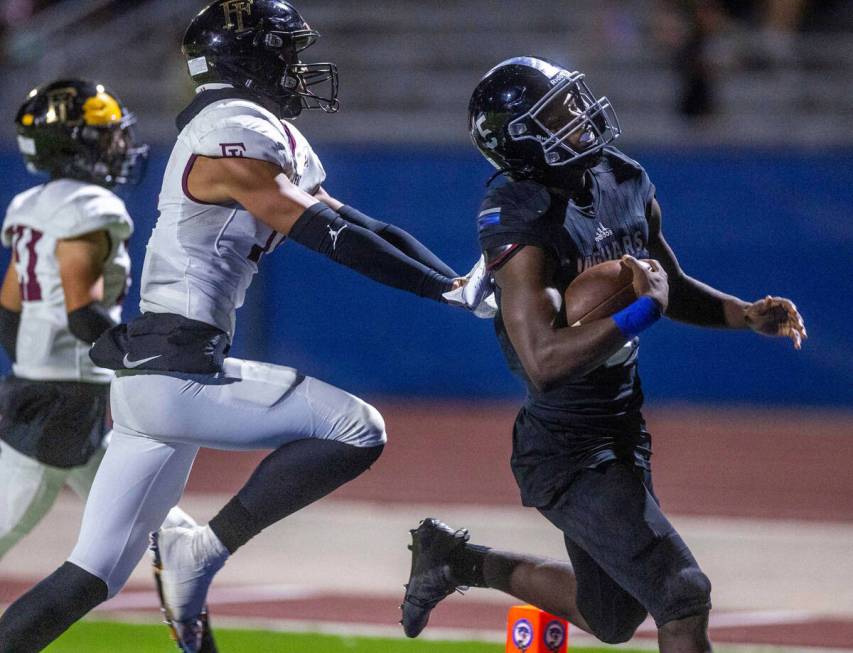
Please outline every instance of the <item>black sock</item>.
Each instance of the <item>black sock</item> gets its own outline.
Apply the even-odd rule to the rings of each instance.
[[[210,528],[231,554],[265,528],[325,496],[367,470],[381,455],[384,446],[364,448],[324,439],[302,439],[281,446],[261,462],[247,483],[209,523]]]
[[[451,573],[455,582],[460,586],[488,588],[484,574],[484,565],[487,554],[492,550],[488,547],[468,544],[455,548],[451,553],[449,558]]]
[[[232,554],[262,530],[264,526],[257,522],[252,515],[240,502],[239,498],[235,495],[208,524],[211,529],[226,549]]]
[[[88,612],[108,598],[108,588],[104,581],[67,561],[49,576],[17,600],[5,611],[0,619],[0,653],[37,653],[45,648]]]

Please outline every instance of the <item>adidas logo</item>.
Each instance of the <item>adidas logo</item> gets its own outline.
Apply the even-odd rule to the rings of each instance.
[[[599,221],[599,225],[596,231],[596,235],[595,240],[597,243],[609,237],[613,237],[613,232],[610,228],[606,227]]]

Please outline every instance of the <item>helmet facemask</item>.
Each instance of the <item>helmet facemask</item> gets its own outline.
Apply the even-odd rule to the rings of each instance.
[[[106,127],[96,127],[86,126],[82,127],[81,141],[89,146],[92,159],[89,163],[89,167],[94,173],[95,177],[104,180],[107,184],[134,185],[139,183],[143,177],[146,169],[149,150],[148,145],[136,145],[133,126],[137,123],[135,115],[126,113],[118,124]]]
[[[562,71],[550,81],[554,86],[524,114],[508,124],[507,129],[512,141],[532,140],[540,143],[545,163],[549,166],[558,167],[572,164],[579,165],[596,159],[595,155],[621,135],[621,128],[617,117],[608,99],[604,96],[596,100],[585,81],[583,73]]]
[[[338,74],[336,65],[331,63],[317,63],[313,64],[295,63],[286,66],[284,75],[280,84],[291,94],[295,94],[300,98],[302,109],[320,109],[326,113],[334,113],[338,111],[340,104],[338,97]],[[321,94],[311,88],[328,84],[328,91]]]
[[[302,63],[298,54],[314,44],[321,35],[312,29],[288,30],[278,30],[271,26],[265,25],[250,34],[254,48],[259,48],[277,55],[283,66],[274,71],[262,70],[265,65],[261,56],[251,67],[258,68],[251,77],[265,73],[269,86],[262,87],[256,83],[249,83],[245,86],[279,104],[283,117],[296,117],[305,109],[320,109],[327,113],[336,113],[339,108],[338,91],[339,87],[337,66],[332,63]]]

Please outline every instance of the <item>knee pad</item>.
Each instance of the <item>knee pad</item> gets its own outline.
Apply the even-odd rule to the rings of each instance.
[[[585,613],[581,611],[596,638],[607,644],[618,644],[628,642],[634,635],[640,624],[645,620],[647,613],[642,607],[638,606],[627,607],[614,605],[612,611],[607,616],[599,614],[595,619],[588,618]]]
[[[656,623],[659,627],[671,621],[707,613],[711,607],[711,583],[707,576],[696,566],[691,566],[683,569],[663,583],[663,593],[661,604],[663,609],[661,615],[654,615]]]
[[[384,419],[378,410],[371,405],[365,403],[363,414],[360,421],[360,431],[357,446],[370,448],[382,446],[386,444],[387,438]]]

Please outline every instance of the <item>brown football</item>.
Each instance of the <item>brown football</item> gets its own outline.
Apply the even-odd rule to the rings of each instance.
[[[637,299],[632,283],[633,273],[631,269],[623,266],[618,260],[611,260],[596,265],[584,271],[573,280],[567,288],[564,295],[565,311],[568,325],[575,326],[612,315],[630,304]]]

